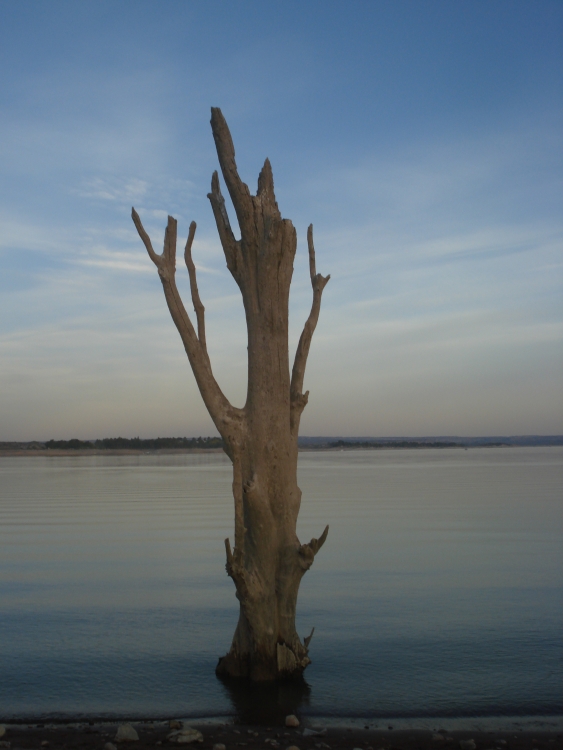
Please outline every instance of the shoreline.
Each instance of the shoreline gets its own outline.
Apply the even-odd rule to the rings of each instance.
[[[301,723],[299,732],[305,728],[318,727],[335,729],[390,730],[412,730],[437,732],[453,731],[461,732],[474,731],[482,732],[499,731],[530,731],[543,729],[563,733],[563,714],[538,714],[443,716],[330,716],[305,714],[297,709],[296,713]],[[141,714],[76,714],[52,713],[46,714],[0,717],[0,726],[54,727],[116,726],[122,723],[167,725],[172,721],[205,726],[251,725],[238,714],[181,716]],[[277,726],[284,717],[284,710],[278,707],[274,714],[270,713],[268,719],[256,719],[251,723],[256,726]]]
[[[238,723],[226,718],[155,721],[88,721],[61,723],[51,721],[22,723],[6,722],[4,735],[0,739],[0,746],[12,750],[36,750],[41,747],[51,749],[111,750],[105,743],[112,743],[117,747],[116,732],[121,723],[131,723],[140,739],[129,742],[129,746],[141,748],[173,747],[176,743],[169,736],[172,731],[189,726],[200,731],[204,739],[193,743],[193,747],[203,750],[214,750],[214,745],[221,744],[227,750],[263,748],[285,750],[291,747],[300,750],[561,750],[563,746],[563,716],[551,717],[504,717],[509,722],[503,727],[486,729],[483,720],[501,720],[502,717],[469,717],[465,720],[436,718],[412,719],[328,719],[304,717],[299,728],[290,728],[277,722],[266,725]],[[468,721],[466,728],[454,728],[459,721]]]

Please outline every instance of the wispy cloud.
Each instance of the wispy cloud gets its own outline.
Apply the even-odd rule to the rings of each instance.
[[[153,273],[153,269],[144,261],[129,254],[121,253],[109,253],[106,251],[98,253],[98,257],[80,258],[77,262],[84,266],[90,266],[98,268],[110,270],[128,271],[143,273]]]
[[[116,179],[110,180],[99,177],[87,181],[79,188],[76,191],[78,195],[88,198],[94,198],[102,200],[117,201],[121,203],[128,203],[141,200],[147,194],[148,186],[147,181],[136,178],[131,178],[126,181],[120,181]]]

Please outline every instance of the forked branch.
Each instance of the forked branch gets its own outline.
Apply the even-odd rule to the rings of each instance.
[[[134,208],[132,208],[132,219],[135,225],[139,235],[143,242],[147,250],[149,256],[153,262],[158,268],[163,257],[155,253],[149,236],[145,230],[138,214]]]
[[[154,251],[150,238],[144,228],[138,214],[133,207],[132,219],[151,259],[157,267],[170,313],[182,340],[202,397],[217,428],[225,440],[227,451],[242,428],[243,416],[242,411],[233,407],[222,392],[213,375],[206,349],[204,318],[204,309],[199,296],[196,280],[195,267],[191,258],[191,248],[196,228],[195,221],[191,225],[186,248],[185,257],[189,272],[192,297],[198,321],[199,337],[197,335],[177,289],[175,278],[177,223],[173,217],[169,216],[165,232],[163,254],[159,255]]]
[[[200,299],[197,283],[196,269],[192,257],[191,251],[196,229],[196,222],[192,221],[190,225],[188,237],[185,248],[184,257],[188,271],[190,282],[190,289],[198,326],[198,338],[203,350],[207,353],[205,329],[205,309]]]
[[[322,293],[331,276],[324,277],[316,272],[315,250],[313,240],[313,224],[308,227],[307,237],[308,243],[310,275],[313,292],[313,298],[312,307],[300,338],[295,357],[292,374],[291,385],[292,416],[300,415],[306,405],[308,393],[302,394],[303,384],[307,360],[313,335],[317,324],[320,311]]]

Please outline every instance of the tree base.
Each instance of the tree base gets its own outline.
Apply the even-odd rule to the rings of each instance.
[[[217,676],[221,678],[246,678],[256,682],[296,680],[302,679],[303,672],[311,662],[305,650],[301,656],[295,654],[293,650],[285,644],[276,644],[276,651],[272,654],[267,655],[253,654],[240,654],[233,647],[225,657],[220,657],[215,671]]]

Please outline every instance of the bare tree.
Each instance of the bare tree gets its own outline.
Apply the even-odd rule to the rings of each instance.
[[[227,574],[233,579],[240,604],[239,620],[229,653],[218,661],[218,675],[247,677],[259,681],[301,674],[310,661],[307,651],[312,634],[301,642],[294,626],[299,583],[327,538],[328,525],[320,537],[302,545],[295,531],[302,493],[297,484],[298,433],[300,420],[309,392],[302,393],[307,357],[319,314],[323,290],[329,279],[316,272],[312,224],[307,233],[313,304],[298,344],[291,377],[288,352],[288,301],[297,241],[292,221],[282,218],[275,199],[272,169],[267,158],[258,179],[258,191],[254,197],[239,177],[231,135],[220,109],[212,108],[211,126],[222,173],[236,212],[242,238],[237,241],[231,228],[217,172],[213,173],[209,197],[228,268],[242,292],[248,333],[248,384],[246,405],[242,408],[232,407],[214,378],[206,346],[204,308],[200,300],[191,250],[197,224],[190,225],[185,254],[197,324],[196,331],[184,307],[175,282],[177,221],[169,215],[162,255],[157,255],[136,211],[132,209],[132,219],[153,263],[157,266],[169,310],[180,335],[205,404],[224,442],[225,450],[232,462],[235,515],[234,549],[226,538]]]

